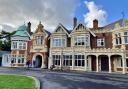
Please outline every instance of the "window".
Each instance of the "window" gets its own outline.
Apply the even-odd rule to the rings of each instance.
[[[11,63],[16,63],[16,55],[12,55]]]
[[[17,49],[17,42],[12,42],[12,49]]]
[[[119,33],[115,34],[116,39],[115,37],[116,43],[117,44],[121,44],[122,43],[121,39],[121,35],[122,34]]]
[[[18,44],[20,50],[22,50],[26,49],[26,43],[24,42],[19,42],[19,46]]]
[[[124,40],[127,45],[128,42],[128,32],[124,32]]]
[[[13,64],[14,63],[24,63],[25,62],[24,59],[25,59],[24,55],[18,55],[20,56],[12,55],[11,63]]]
[[[102,39],[97,39],[97,45],[98,47],[102,47],[105,46],[105,42],[104,38]]]
[[[53,60],[53,64],[56,65],[60,66],[58,65],[60,65],[60,61],[61,59],[60,55],[52,55]]]
[[[77,45],[75,46],[80,45],[83,46],[81,45],[89,46],[89,36],[78,36],[74,38],[74,45]]]
[[[75,61],[75,66],[81,66],[81,67],[85,66],[84,57],[84,55],[74,55]]]
[[[61,38],[54,38],[52,41],[52,46],[55,47],[64,47],[65,45],[65,41],[66,43],[65,39]]]
[[[23,49],[26,49],[26,43],[23,43]]]
[[[22,41],[15,41],[17,42],[12,42],[12,49],[16,49],[23,50],[27,49],[27,47],[26,42]]]
[[[42,45],[43,43],[43,36],[36,36],[36,44],[38,45]]]
[[[72,55],[63,55],[63,66],[72,66]]]
[[[22,49],[22,43],[19,43],[19,49]]]

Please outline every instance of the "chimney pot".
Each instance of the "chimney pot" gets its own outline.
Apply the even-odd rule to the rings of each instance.
[[[77,18],[75,16],[73,19],[73,30],[77,25]]]
[[[98,27],[98,20],[96,19],[94,20],[93,21],[93,29],[97,29]]]
[[[30,35],[31,31],[31,24],[32,23],[28,22],[28,29],[27,29]]]

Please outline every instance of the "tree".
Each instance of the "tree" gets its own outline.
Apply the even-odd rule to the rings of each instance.
[[[14,33],[15,34],[16,31],[14,31],[10,33],[11,32],[2,31],[2,33],[0,37],[0,39],[6,38],[7,40],[2,41],[1,39],[0,42],[0,50],[6,51],[10,51],[11,49],[11,37]]]

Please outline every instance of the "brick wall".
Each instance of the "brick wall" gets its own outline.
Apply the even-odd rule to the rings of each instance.
[[[91,44],[90,42],[91,45],[91,48],[112,48],[112,33],[96,33],[96,37],[94,37],[91,35],[90,40]],[[105,41],[105,47],[97,47],[97,39],[103,39],[104,37]]]

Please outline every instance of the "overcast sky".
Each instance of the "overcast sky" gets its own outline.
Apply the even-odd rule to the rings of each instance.
[[[61,23],[68,28],[72,28],[73,21],[72,20],[75,15],[78,19],[78,21],[82,21],[81,22],[86,24],[87,27],[92,27],[92,20],[94,19],[98,19],[99,21],[99,26],[104,26],[107,22],[111,22],[117,20],[121,17],[121,12],[124,11],[126,13],[128,5],[127,6],[128,1],[126,0],[118,0],[115,5],[115,1],[117,0],[105,0],[107,1],[101,0],[0,0],[0,29],[5,29],[9,30],[9,26],[11,30],[14,28],[16,28],[30,21],[32,24],[32,31],[35,31],[36,28],[40,21],[41,21],[44,26],[45,29],[51,32],[56,28],[59,23]],[[121,3],[123,4],[120,4]]]
[[[41,21],[45,28],[51,31],[51,30],[55,29],[55,25],[56,26],[60,23],[65,24],[63,25],[72,24],[72,19],[74,16],[75,9],[77,6],[77,0],[0,0],[0,24],[5,24],[9,25],[13,27],[16,27],[28,22],[29,20],[32,24],[32,30],[35,30],[40,21]]]

